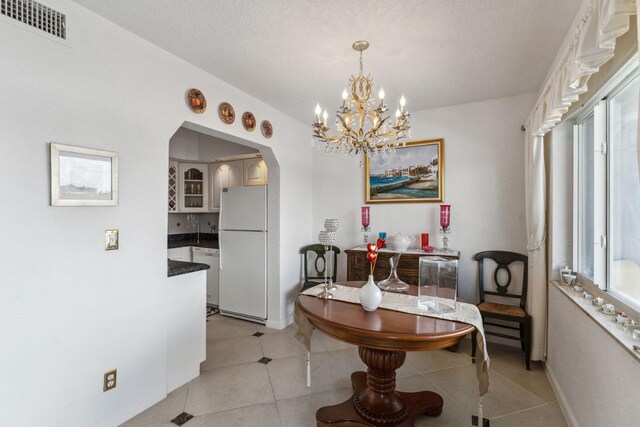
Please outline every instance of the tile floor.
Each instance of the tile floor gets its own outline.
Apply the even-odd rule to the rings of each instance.
[[[312,387],[306,387],[306,351],[294,337],[291,328],[278,331],[245,321],[214,314],[207,323],[207,359],[201,366],[201,375],[168,395],[165,399],[127,422],[124,426],[153,426],[174,427],[182,422],[188,427],[205,426],[231,426],[292,427],[315,426],[315,412],[320,407],[342,402],[351,395],[349,376],[354,370],[366,370],[354,346],[335,340],[317,331],[312,336]],[[488,349],[491,357],[490,390],[484,400],[485,417],[490,418],[492,427],[567,426],[541,364],[534,363],[530,372],[525,370],[522,352],[515,348],[489,344]],[[458,354],[442,350],[407,354],[406,362],[398,371],[398,388],[405,391],[434,390],[444,397],[444,412],[437,418],[424,417],[417,420],[416,426],[444,426],[461,427],[471,425],[471,416],[477,409],[478,396],[475,369],[470,360],[470,340],[462,340]]]

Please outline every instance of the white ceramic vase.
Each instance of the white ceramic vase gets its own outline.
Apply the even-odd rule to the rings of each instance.
[[[375,311],[381,303],[382,299],[382,292],[375,282],[374,283],[373,275],[369,275],[368,282],[360,289],[359,294],[360,303],[366,311]]]

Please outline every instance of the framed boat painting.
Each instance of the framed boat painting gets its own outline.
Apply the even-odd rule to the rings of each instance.
[[[406,146],[396,148],[396,152],[389,156],[375,155],[369,158],[365,155],[365,203],[417,203],[440,202],[444,201],[444,172],[443,139],[406,142]]]

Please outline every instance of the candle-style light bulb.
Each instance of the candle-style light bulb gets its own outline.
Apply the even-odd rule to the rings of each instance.
[[[319,103],[318,103],[315,108],[315,112],[316,116],[320,116],[320,115],[322,111],[320,106]]]
[[[399,108],[397,109],[395,115],[397,120],[401,115],[401,112]]]
[[[324,120],[325,126],[327,123],[328,114],[326,110],[326,109],[325,109],[322,115],[322,116]]]
[[[400,103],[401,107],[404,107],[406,104],[406,100],[403,94],[400,99]]]
[[[342,99],[346,101],[348,97],[348,93],[346,89],[347,88],[345,88],[342,93]]]
[[[385,94],[384,90],[381,86],[378,94],[381,101],[384,100]]]

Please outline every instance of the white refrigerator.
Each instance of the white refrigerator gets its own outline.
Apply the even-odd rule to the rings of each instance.
[[[267,318],[267,186],[248,186],[222,189],[219,219],[220,266],[219,283],[219,307],[222,314],[254,321],[264,322]]]

